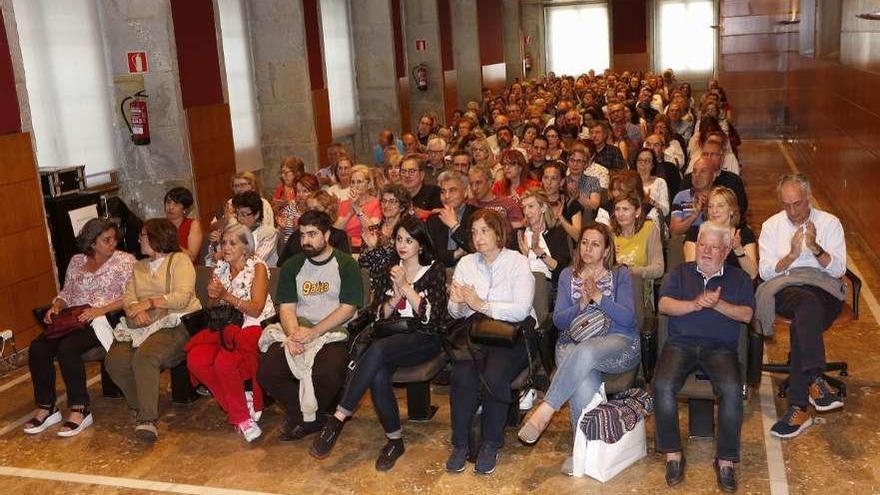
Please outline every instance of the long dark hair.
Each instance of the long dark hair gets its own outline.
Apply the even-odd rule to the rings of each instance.
[[[419,243],[420,249],[418,256],[418,261],[421,266],[429,266],[435,259],[434,247],[430,237],[425,223],[416,216],[412,215],[405,215],[396,223],[392,231],[392,242],[396,242],[396,238],[399,230],[403,229],[415,240]],[[389,267],[398,265],[401,261],[396,249],[393,249],[393,253],[391,257]]]

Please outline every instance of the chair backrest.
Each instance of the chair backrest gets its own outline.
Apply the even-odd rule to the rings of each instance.
[[[668,273],[684,262],[683,245],[685,241],[685,234],[680,234],[678,235],[674,235],[669,238],[666,245],[667,246],[666,273]]]
[[[548,286],[549,282],[544,274],[540,272],[532,272],[535,279],[535,287],[533,303],[533,307],[535,311],[537,319],[536,329],[547,330],[549,327],[549,290]]]
[[[644,279],[639,275],[631,271],[629,271],[631,279],[631,283],[633,291],[635,314],[636,328],[642,331],[645,319],[645,290]]]
[[[202,307],[206,309],[208,302],[207,287],[213,275],[213,267],[209,267],[200,265],[195,266],[196,272],[195,291],[197,297],[201,303]]]

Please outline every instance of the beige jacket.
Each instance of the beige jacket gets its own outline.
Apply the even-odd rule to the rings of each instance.
[[[127,283],[123,296],[123,304],[126,311],[134,304],[140,300],[155,297],[164,297],[164,302],[157,302],[157,307],[172,313],[186,314],[201,309],[201,305],[195,293],[196,272],[189,257],[180,253],[175,253],[166,256],[161,264],[154,274],[150,274],[149,259],[144,259],[135,264],[132,275]],[[169,261],[171,265],[170,272],[171,276],[170,291],[166,292],[166,276],[169,272],[168,267]]]

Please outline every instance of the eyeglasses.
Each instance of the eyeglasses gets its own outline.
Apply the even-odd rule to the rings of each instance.
[[[516,162],[509,161],[505,161],[501,163],[503,167],[519,167],[519,164]]]
[[[578,158],[569,158],[568,162],[571,163],[586,163],[587,161],[586,159]]]
[[[399,205],[400,203],[399,199],[393,198],[382,198],[380,202],[385,205]]]
[[[351,185],[357,185],[355,186],[364,185],[368,185],[370,182],[367,180],[352,180],[350,181]]]
[[[255,213],[250,211],[238,210],[236,210],[236,216],[245,217],[251,217],[255,215]]]
[[[402,175],[415,175],[419,172],[419,168],[411,168],[405,169],[401,168],[400,173]]]
[[[723,155],[723,153],[717,152],[702,152],[702,156],[709,157],[722,157]]]

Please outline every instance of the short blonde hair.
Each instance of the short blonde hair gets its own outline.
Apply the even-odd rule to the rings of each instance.
[[[523,203],[526,199],[533,198],[537,201],[539,205],[545,208],[542,216],[546,226],[548,229],[553,228],[557,225],[558,219],[553,211],[549,206],[550,201],[548,195],[543,189],[533,188],[525,191],[521,196],[520,203]]]
[[[238,179],[243,179],[249,182],[251,186],[256,193],[262,197],[262,191],[260,181],[258,177],[252,172],[247,171],[236,173],[233,177],[233,182]]]

